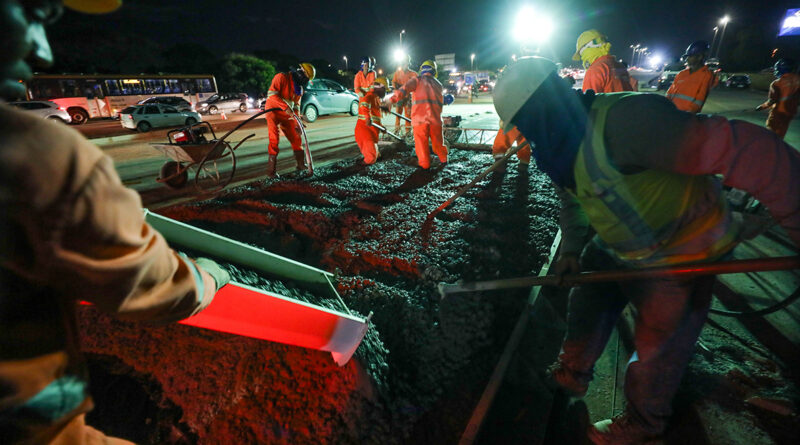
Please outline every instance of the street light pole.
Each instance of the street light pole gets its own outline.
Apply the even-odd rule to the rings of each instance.
[[[718,26],[713,27],[714,35],[712,39],[711,45],[709,53],[710,53],[711,57],[713,57],[714,51],[713,52],[715,41],[716,43],[716,38],[719,28]]]
[[[641,44],[638,44],[634,45],[630,45],[630,48],[632,48],[632,55],[631,62],[631,66],[635,66],[635,58],[636,52],[640,45]]]
[[[474,71],[474,63],[475,55],[473,52],[471,55],[471,71]]]
[[[727,26],[727,24],[730,20],[729,15],[728,17],[727,15],[722,18],[720,22],[723,26],[722,32],[720,36],[720,39],[719,44],[717,50],[717,57],[718,59],[721,51],[722,44]]]
[[[348,60],[347,56],[343,56],[343,60],[345,61],[345,71],[349,70],[348,69]]]
[[[402,49],[402,42],[403,34],[407,31],[403,30],[402,30],[399,35],[400,48],[401,47]]]

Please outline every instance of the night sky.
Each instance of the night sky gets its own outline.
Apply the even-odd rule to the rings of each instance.
[[[724,43],[732,45],[738,28],[755,24],[771,36],[777,35],[778,25],[786,8],[800,7],[800,0],[737,0],[605,1],[571,0],[527,2],[516,0],[409,1],[365,0],[354,2],[343,1],[185,0],[124,0],[123,8],[112,14],[96,17],[68,12],[56,26],[68,31],[69,27],[89,24],[97,29],[143,36],[166,48],[175,43],[189,42],[204,45],[217,54],[275,49],[307,60],[321,58],[344,67],[342,56],[347,55],[351,70],[364,54],[376,56],[379,66],[392,67],[391,55],[399,43],[400,30],[406,29],[402,42],[411,54],[415,65],[440,53],[456,53],[457,64],[468,64],[469,53],[475,53],[477,68],[494,68],[504,65],[519,47],[509,34],[514,15],[524,3],[552,15],[557,26],[548,47],[543,49],[543,55],[569,63],[578,34],[586,29],[596,28],[607,34],[612,44],[612,52],[625,61],[631,58],[630,44],[639,43],[667,57],[678,57],[690,42],[700,39],[712,40],[714,26],[725,13],[731,17]]]

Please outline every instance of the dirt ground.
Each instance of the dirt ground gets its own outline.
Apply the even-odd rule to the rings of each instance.
[[[165,209],[162,214],[337,274],[338,291],[349,308],[363,316],[373,312],[372,326],[351,362],[339,369],[326,353],[177,325],[151,327],[114,320],[87,307],[82,311],[82,341],[90,362],[97,409],[90,420],[107,431],[144,443],[185,443],[398,444],[405,443],[436,444],[454,442],[462,430],[523,303],[528,291],[464,295],[440,302],[435,285],[440,282],[471,281],[535,274],[542,265],[557,229],[557,201],[546,177],[535,169],[520,168],[515,158],[504,172],[491,175],[436,218],[426,222],[426,215],[492,163],[489,152],[452,150],[447,166],[434,161],[431,170],[418,169],[413,151],[401,145],[385,146],[379,163],[368,167],[348,159],[316,171],[312,178],[287,178],[257,183],[225,192],[213,200]],[[297,290],[291,282],[283,283],[230,266],[235,280],[269,288],[285,295],[341,310],[340,304]]]

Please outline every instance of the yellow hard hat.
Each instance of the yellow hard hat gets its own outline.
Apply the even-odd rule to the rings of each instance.
[[[95,14],[101,14],[111,12],[119,8],[122,4],[122,0],[63,0],[64,6],[79,12]]]
[[[438,71],[437,65],[435,61],[431,60],[427,60],[421,64],[420,69],[420,74],[431,73],[433,77],[437,77]]]
[[[304,72],[308,78],[309,80],[313,80],[315,78],[316,70],[314,66],[310,63],[304,62],[306,63],[300,63],[300,67]]]
[[[573,60],[577,61],[581,61],[581,50],[586,46],[590,44],[597,45],[607,42],[607,37],[596,29],[591,29],[582,33],[578,38],[576,44],[576,51],[572,58]]]
[[[382,84],[384,87],[388,87],[388,82],[386,78],[387,77],[379,77],[375,79],[375,82],[378,83]]]

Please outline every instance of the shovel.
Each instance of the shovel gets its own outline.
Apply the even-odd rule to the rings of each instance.
[[[658,267],[642,269],[603,271],[593,271],[561,276],[550,275],[540,276],[532,276],[457,284],[439,283],[438,289],[442,299],[451,294],[539,286],[570,286],[586,283],[641,280],[654,278],[677,277],[692,277],[696,276],[796,269],[800,268],[800,256],[781,257],[735,260],[704,264],[696,264]]]
[[[511,156],[528,145],[527,141],[526,143],[512,147],[506,151],[502,158],[498,159],[498,160],[469,183],[464,186],[460,189],[452,196],[433,211],[427,215],[426,220],[430,220],[460,197],[490,173],[505,164]]]
[[[389,131],[384,127],[378,124],[373,122],[371,125],[376,128],[380,131],[385,133],[393,137],[399,141],[404,142],[403,138]]]

